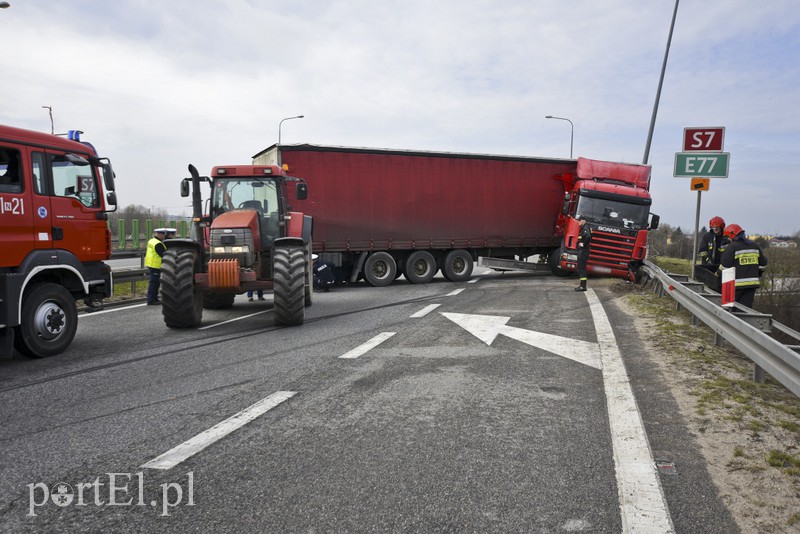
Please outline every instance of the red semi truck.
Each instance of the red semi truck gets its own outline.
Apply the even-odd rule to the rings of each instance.
[[[576,216],[586,214],[596,234],[590,258],[590,271],[607,275],[631,277],[644,257],[649,215],[649,166],[578,160],[325,146],[303,144],[272,146],[253,157],[253,164],[282,164],[288,166],[290,174],[302,175],[314,193],[296,206],[314,217],[313,249],[325,259],[345,269],[351,282],[362,277],[375,286],[386,286],[402,274],[412,283],[426,283],[440,270],[449,281],[469,280],[477,257],[520,260],[536,255],[556,274],[565,275],[576,269],[573,246],[577,230]]]
[[[109,160],[99,157],[93,146],[80,141],[80,131],[70,131],[68,138],[0,125],[0,356],[11,356],[13,348],[29,356],[42,357],[58,354],[67,348],[74,338],[77,326],[76,300],[81,299],[91,306],[112,293],[111,269],[104,261],[111,257],[111,239],[106,212],[115,209],[114,176]]]

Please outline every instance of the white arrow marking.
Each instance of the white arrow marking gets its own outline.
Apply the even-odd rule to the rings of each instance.
[[[454,313],[441,313],[447,318],[463,328],[488,345],[494,341],[497,335],[501,334],[526,344],[540,348],[547,351],[597,369],[602,369],[598,344],[519,328],[505,325],[511,317],[460,314]]]

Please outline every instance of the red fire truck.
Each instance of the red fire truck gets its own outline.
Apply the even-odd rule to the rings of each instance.
[[[111,237],[107,222],[107,212],[116,209],[116,195],[114,191],[114,174],[109,159],[100,157],[91,144],[80,141],[80,130],[73,130],[65,137],[0,125],[0,356],[11,356],[14,348],[30,357],[45,357],[63,352],[73,340],[77,327],[76,299],[84,300],[90,307],[112,294],[111,268],[103,261],[111,257]]]

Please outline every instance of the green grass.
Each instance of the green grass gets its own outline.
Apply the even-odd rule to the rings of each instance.
[[[651,259],[655,264],[663,270],[675,274],[682,274],[689,275],[691,272],[691,260],[663,256],[659,256]]]

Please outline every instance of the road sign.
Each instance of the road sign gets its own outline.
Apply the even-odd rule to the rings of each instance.
[[[683,152],[693,151],[714,152],[723,150],[725,127],[688,127],[684,129]]]
[[[710,179],[708,178],[692,178],[691,183],[691,190],[696,191],[709,191]]]
[[[675,154],[674,177],[695,177],[724,178],[728,177],[730,153],[724,152],[680,152]]]

